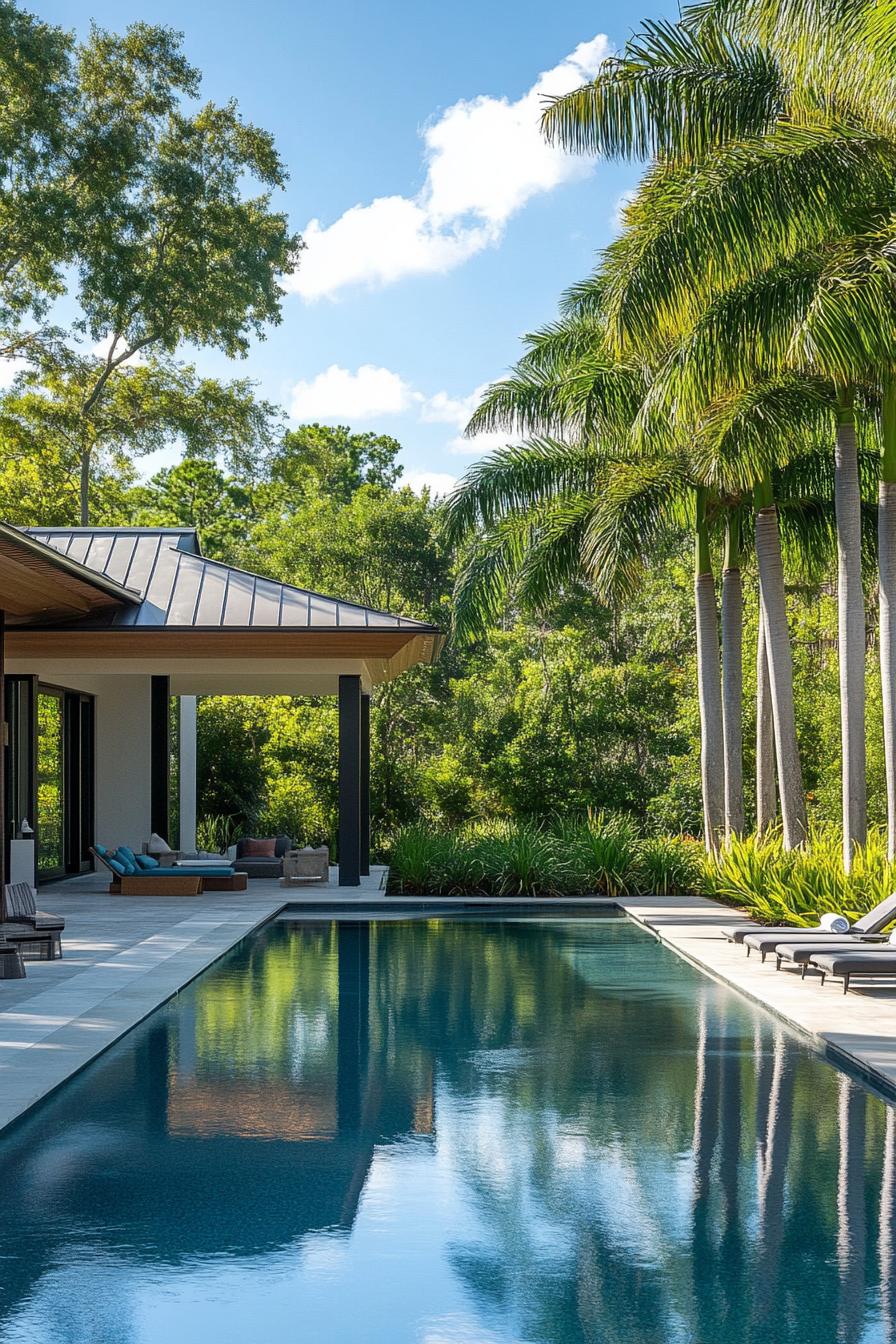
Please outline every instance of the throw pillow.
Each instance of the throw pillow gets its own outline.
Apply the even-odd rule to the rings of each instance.
[[[143,870],[150,870],[160,866],[158,859],[150,855],[139,854],[141,855],[135,855],[136,862],[139,868]]]
[[[243,844],[243,857],[262,858],[274,858],[276,842],[274,838],[261,839],[247,838]]]

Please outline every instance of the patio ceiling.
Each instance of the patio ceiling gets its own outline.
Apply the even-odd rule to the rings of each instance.
[[[6,524],[0,523],[0,609],[4,610],[8,626],[26,625],[54,620],[106,618],[113,612],[133,610],[140,604],[140,594],[72,559],[55,554],[39,541]]]

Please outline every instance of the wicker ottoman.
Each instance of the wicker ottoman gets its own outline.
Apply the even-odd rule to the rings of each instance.
[[[12,943],[6,942],[0,942],[0,979],[13,979],[24,978],[26,974],[24,963],[20,949]]]
[[[329,851],[327,846],[322,846],[318,849],[290,850],[283,857],[283,875],[281,879],[281,886],[303,886],[311,884],[327,884],[329,880]]]

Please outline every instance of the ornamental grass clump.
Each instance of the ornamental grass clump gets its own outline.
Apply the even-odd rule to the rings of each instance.
[[[703,893],[746,909],[759,920],[805,927],[816,925],[822,914],[838,912],[853,921],[896,888],[896,867],[887,861],[885,836],[876,831],[870,832],[867,843],[854,851],[850,874],[844,871],[841,834],[836,827],[814,827],[808,849],[785,851],[780,835],[738,837],[717,857],[704,860]]]
[[[455,832],[443,832],[421,824],[399,830],[391,846],[389,890],[395,893],[456,896],[465,894],[504,897],[622,896],[639,892],[662,895],[696,890],[702,882],[702,852],[695,842],[679,836],[642,838],[635,821],[625,815],[597,812],[582,819],[547,823],[501,820],[468,824]]]
[[[644,894],[663,896],[693,893],[701,888],[705,857],[703,847],[691,837],[671,835],[661,835],[643,840],[638,850],[638,890]]]
[[[570,894],[597,894],[612,897],[627,895],[637,887],[639,837],[635,824],[625,816],[600,812],[589,815],[584,821],[561,823],[557,830],[557,841],[568,870],[568,884],[571,888]]]

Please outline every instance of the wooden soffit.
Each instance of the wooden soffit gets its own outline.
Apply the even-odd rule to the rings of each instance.
[[[139,596],[69,560],[8,525],[0,524],[0,608],[5,614],[7,625],[13,627],[61,619],[93,616],[139,601]]]
[[[223,659],[311,659],[382,660],[390,679],[414,664],[433,662],[443,647],[444,635],[434,629],[356,627],[288,629],[281,627],[272,629],[254,628],[243,630],[163,627],[121,627],[97,629],[71,628],[14,628],[7,631],[6,641],[8,658],[58,658],[76,662],[80,659]]]

